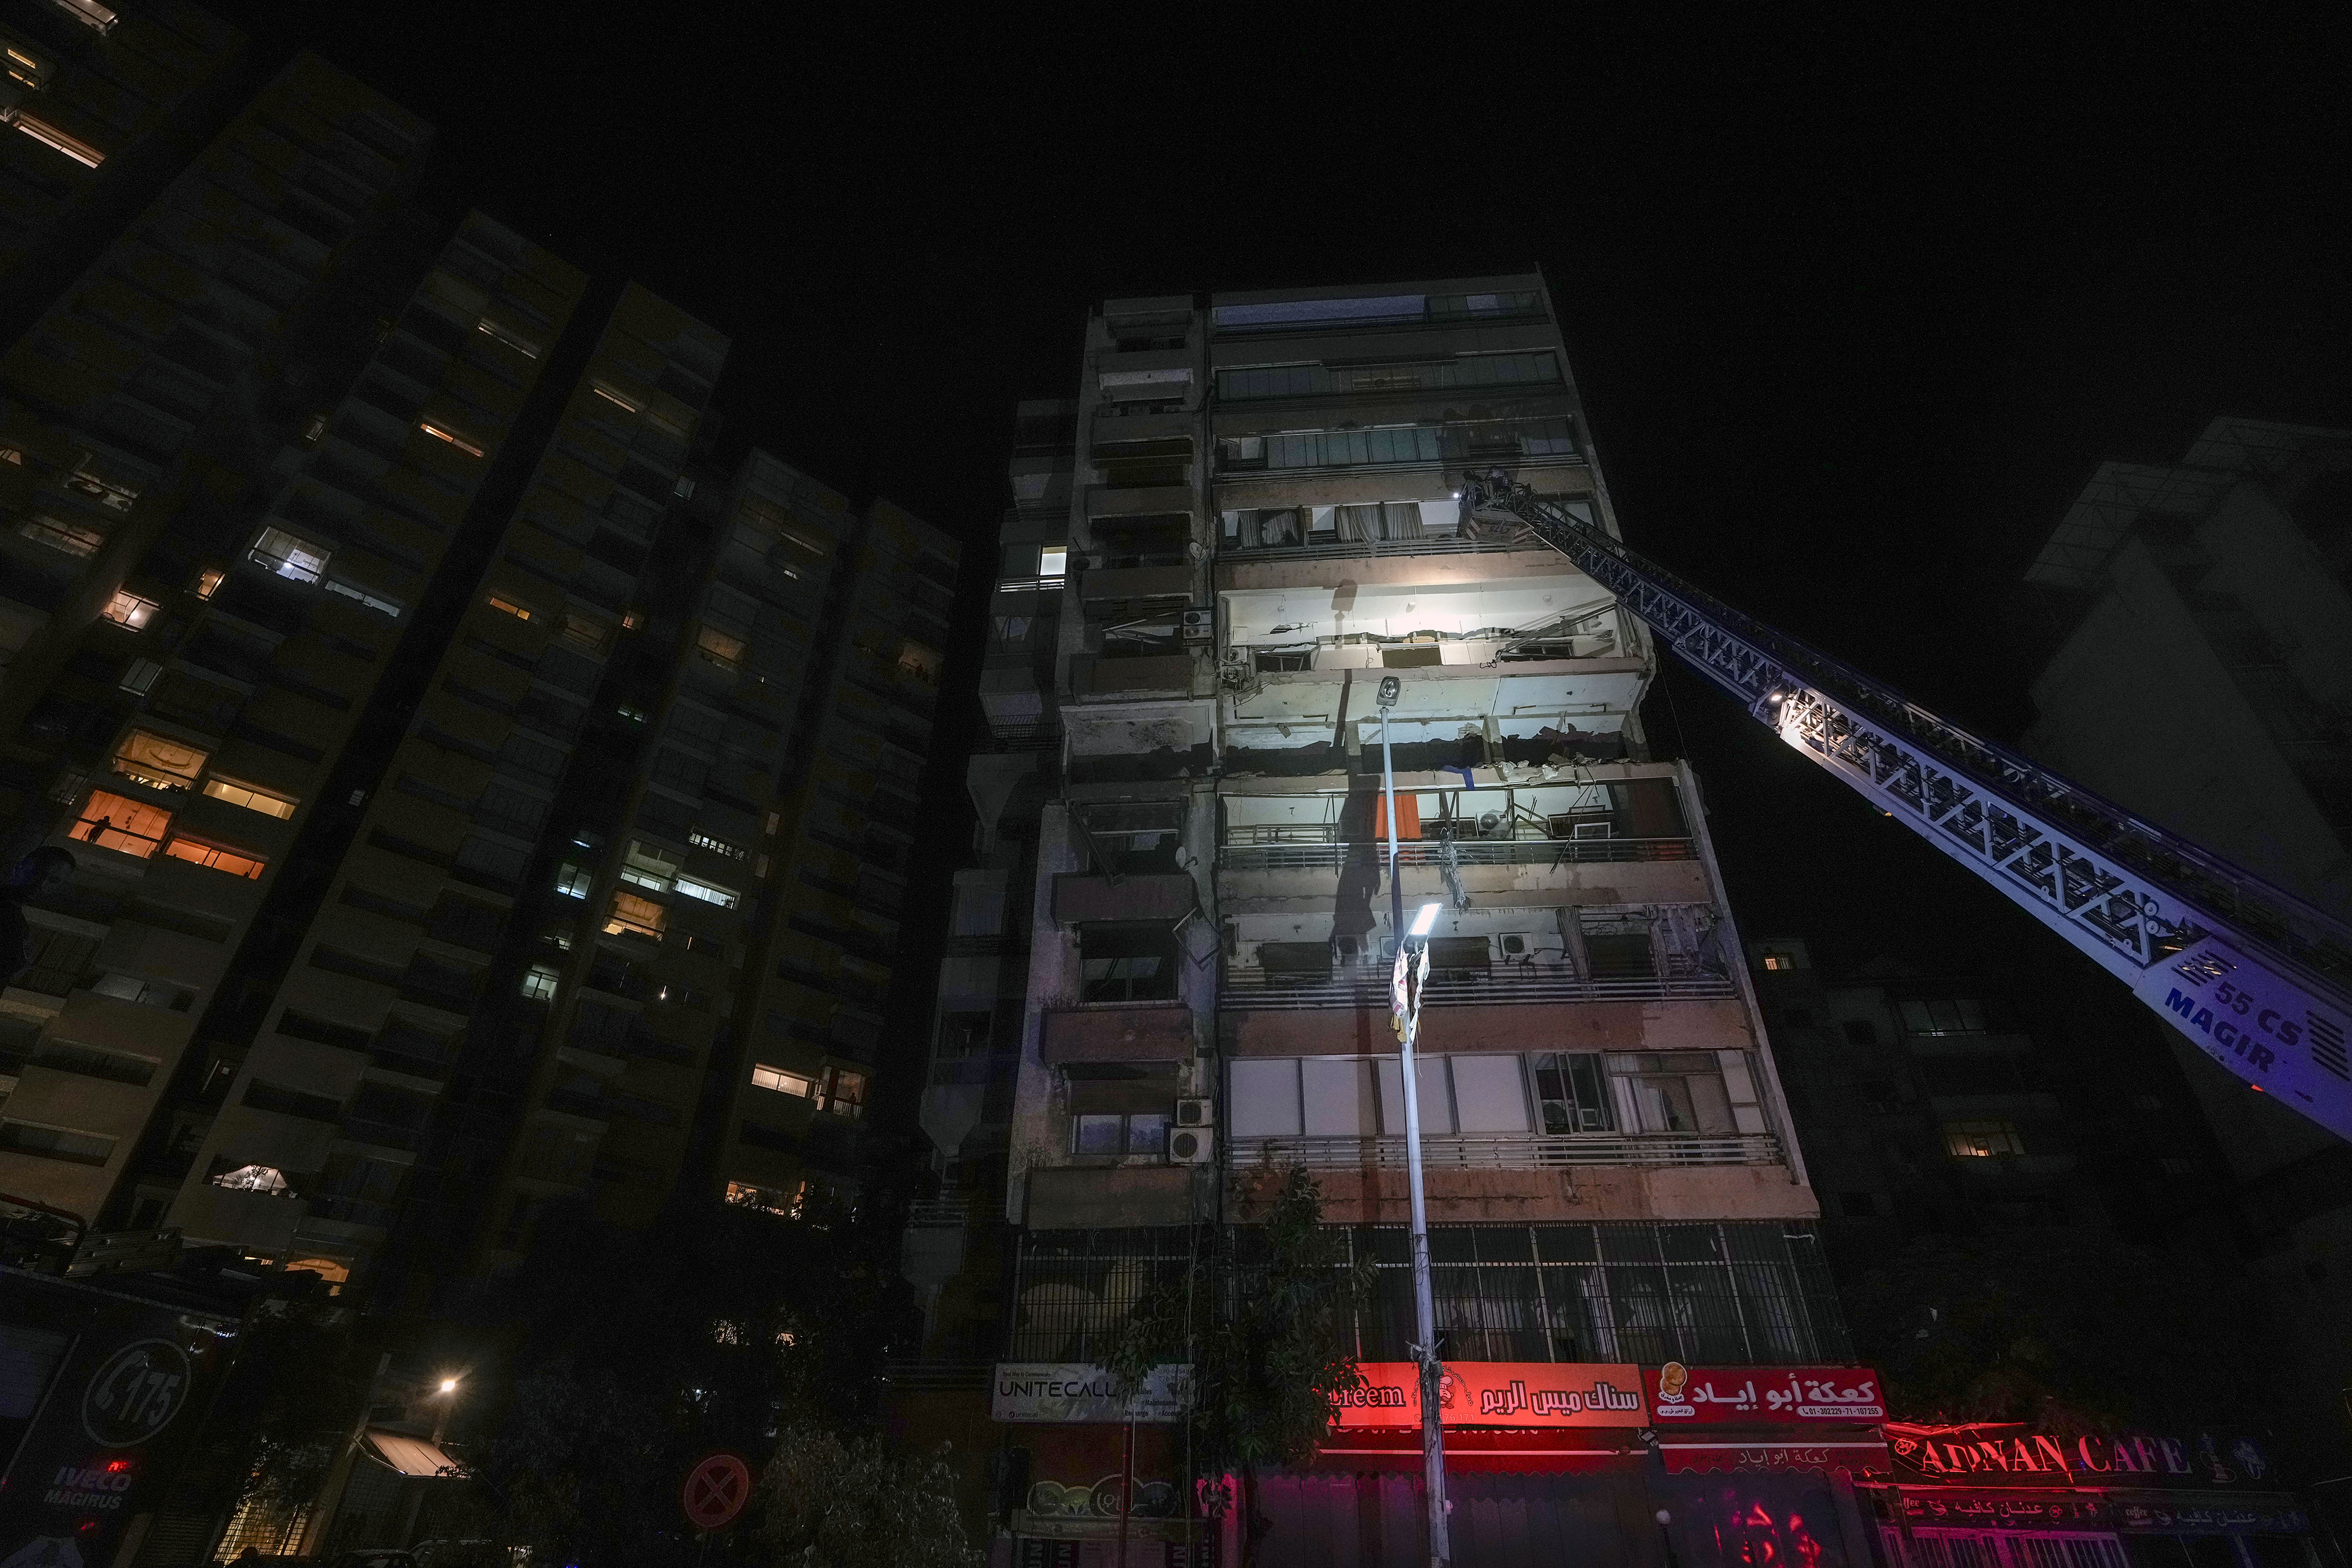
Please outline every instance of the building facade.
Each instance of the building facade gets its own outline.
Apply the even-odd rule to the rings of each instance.
[[[947,1186],[908,1254],[931,1295],[933,1372],[970,1360],[1079,1368],[1099,1360],[1142,1289],[1184,1265],[1203,1228],[1246,1221],[1276,1168],[1303,1165],[1378,1284],[1356,1348],[1367,1364],[1402,1362],[1412,1330],[1401,1091],[1385,987],[1396,940],[1384,868],[1383,743],[1392,744],[1404,912],[1437,904],[1420,1088],[1443,1352],[1460,1365],[1612,1366],[1841,1363],[1848,1353],[1812,1228],[1816,1212],[1687,767],[1650,759],[1637,716],[1657,653],[1607,591],[1529,536],[1463,524],[1454,493],[1465,469],[1498,467],[1613,532],[1616,527],[1543,280],[1528,276],[1406,285],[1106,301],[1089,319],[1076,398],[1022,407],[983,698],[997,747],[971,767],[985,865],[962,874],[926,1113]],[[980,1441],[1030,1456],[1003,1521],[1021,1536],[1084,1534],[1058,1503],[1119,1466],[1115,1427],[981,1427]],[[1373,1500],[1419,1458],[1412,1430],[1375,1424],[1283,1496],[1297,1530],[1336,1485]],[[1570,1458],[1558,1433],[1530,1437],[1527,1469],[1558,1475],[1637,1458],[1630,1427]],[[1404,1562],[1419,1545],[1409,1508],[1378,1549]],[[1391,674],[1402,690],[1385,716],[1376,693]],[[919,1396],[945,1428],[950,1396]]]
[[[2352,919],[2352,433],[2217,418],[2175,466],[2104,463],[2028,571],[2062,635],[2032,686],[2038,716],[2022,739],[2026,751],[2342,919]],[[2235,1175],[2242,1214],[2276,1307],[2311,1371],[2299,1417],[2341,1458],[2352,1458],[2352,1418],[2330,1391],[2352,1385],[2352,1353],[2332,1327],[2352,1314],[2352,1148],[2257,1094],[2166,1031]]]
[[[604,284],[478,213],[451,227],[408,199],[431,129],[334,67],[303,57],[266,84],[90,260],[0,359],[0,822],[9,862],[46,843],[77,858],[69,887],[28,894],[32,959],[0,998],[0,1188],[118,1229],[173,1228],[271,1267],[311,1270],[380,1311],[428,1312],[518,1264],[551,1205],[638,1227],[681,1190],[791,1213],[809,1182],[854,1187],[877,1049],[871,997],[887,990],[957,546],[887,501],[862,508],[763,451],[721,464],[709,401],[730,348],[724,334],[635,285]],[[115,69],[150,23],[102,34]]]

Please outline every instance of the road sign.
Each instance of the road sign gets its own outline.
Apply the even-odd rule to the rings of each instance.
[[[687,1473],[681,1491],[681,1504],[686,1520],[698,1531],[717,1531],[733,1523],[748,1505],[751,1491],[751,1468],[740,1456],[721,1450],[702,1458]]]

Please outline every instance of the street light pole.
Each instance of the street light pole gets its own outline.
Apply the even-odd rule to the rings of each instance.
[[[1409,957],[1399,875],[1399,810],[1395,793],[1390,713],[1401,694],[1400,677],[1383,676],[1377,694],[1381,718],[1392,934],[1397,948],[1391,990],[1400,1042],[1410,1208],[1410,1232],[1417,1339],[1413,1353],[1419,1364],[1420,1403],[1431,1568],[1448,1568],[1451,1563],[1440,1397],[1442,1368],[1438,1355],[1424,1195],[1415,1045],[1423,981],[1427,969],[1425,944],[1419,951],[1417,964]],[[1423,936],[1436,907],[1433,905],[1416,924],[1416,934]]]

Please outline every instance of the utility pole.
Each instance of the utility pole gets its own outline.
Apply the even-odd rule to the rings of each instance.
[[[1422,988],[1427,971],[1427,944],[1411,949],[1402,915],[1398,823],[1390,715],[1401,694],[1401,678],[1391,674],[1381,679],[1377,699],[1381,716],[1392,936],[1397,948],[1391,990],[1400,1043],[1410,1206],[1411,1250],[1418,1343],[1413,1347],[1420,1372],[1420,1402],[1431,1568],[1451,1568],[1440,1395],[1442,1368],[1438,1355],[1423,1183],[1417,1073],[1414,1051]],[[1432,904],[1420,912],[1410,935],[1425,939],[1440,905]]]

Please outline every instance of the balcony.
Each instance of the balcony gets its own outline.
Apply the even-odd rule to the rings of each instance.
[[[1542,865],[1554,868],[1573,864],[1696,860],[1695,841],[1687,837],[1412,841],[1399,843],[1399,863],[1407,866]],[[1229,827],[1229,843],[1220,850],[1218,866],[1223,871],[1338,870],[1350,863],[1384,863],[1388,847],[1384,841],[1349,841],[1318,836],[1318,824]],[[1336,825],[1325,825],[1323,831],[1336,832]]]
[[[1729,1000],[1738,995],[1729,976],[1700,972],[1675,975],[1582,976],[1572,966],[1554,964],[1512,964],[1486,970],[1434,971],[1423,992],[1423,1005],[1430,1008],[1537,1004]],[[1336,967],[1326,976],[1237,967],[1227,970],[1220,988],[1220,1009],[1227,1012],[1360,1009],[1388,1012],[1390,969],[1384,963]]]
[[[1553,1134],[1505,1133],[1445,1134],[1423,1137],[1423,1159],[1425,1168],[1528,1169],[1583,1166],[1699,1166],[1783,1165],[1780,1141],[1771,1134],[1722,1136],[1594,1134]],[[1311,1170],[1406,1167],[1407,1155],[1403,1137],[1300,1136],[1228,1140],[1224,1155],[1227,1171],[1240,1174],[1255,1166],[1297,1165]]]

